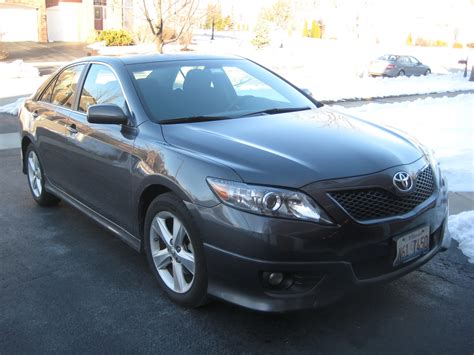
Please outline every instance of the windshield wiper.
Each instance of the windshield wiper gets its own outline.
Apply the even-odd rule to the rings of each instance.
[[[195,116],[179,118],[169,119],[159,121],[160,124],[169,124],[182,123],[199,122],[214,121],[219,120],[223,120],[232,118],[233,117],[225,116],[207,116],[204,115],[200,116]]]
[[[267,114],[268,115],[283,113],[294,112],[308,110],[312,109],[311,108],[306,106],[307,107],[297,107],[277,108],[272,108],[255,112],[249,113],[242,116],[240,117],[245,117],[261,115]]]

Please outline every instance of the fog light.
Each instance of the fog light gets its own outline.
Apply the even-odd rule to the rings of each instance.
[[[284,279],[284,275],[282,273],[278,272],[273,272],[269,274],[268,279],[268,283],[272,286],[277,286],[281,284]]]

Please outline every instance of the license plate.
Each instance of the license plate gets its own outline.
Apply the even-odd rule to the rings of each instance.
[[[424,254],[429,251],[429,245],[430,241],[429,234],[429,226],[424,227],[399,237],[395,239],[396,243],[396,251],[397,253],[393,265],[396,266],[403,263],[420,256]]]

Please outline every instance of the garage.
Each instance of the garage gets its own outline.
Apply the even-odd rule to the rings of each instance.
[[[0,39],[7,42],[22,41],[38,41],[38,22],[37,9],[35,8],[13,5],[0,5]]]

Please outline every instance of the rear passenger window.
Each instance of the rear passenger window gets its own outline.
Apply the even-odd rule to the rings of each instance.
[[[55,81],[54,79],[47,88],[42,94],[39,99],[39,101],[51,103],[51,97],[53,92],[54,84],[55,86]]]
[[[125,110],[125,99],[118,80],[111,69],[103,65],[97,64],[93,64],[90,69],[87,75],[82,92],[78,109],[82,112],[87,112],[88,106],[96,104],[115,104]]]
[[[57,80],[53,90],[50,102],[53,104],[66,107],[67,108],[72,108],[73,105],[74,95],[77,89],[77,85],[82,71],[85,65],[76,65],[65,70],[60,74]]]

